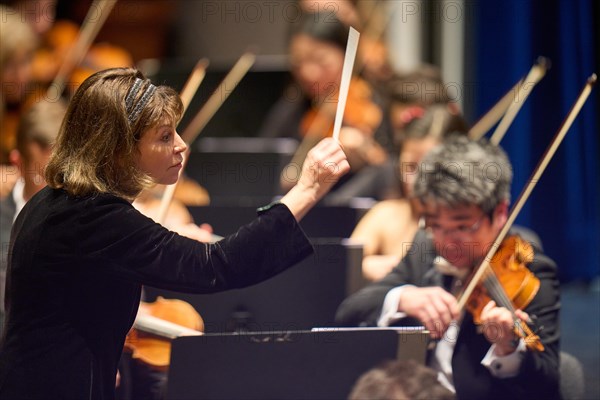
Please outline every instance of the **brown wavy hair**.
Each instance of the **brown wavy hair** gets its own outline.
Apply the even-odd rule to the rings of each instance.
[[[144,80],[141,88],[137,92],[134,102],[138,102],[147,88],[151,83],[137,69],[127,68],[116,68],[97,72],[83,82],[70,102],[58,136],[54,151],[45,172],[46,181],[51,188],[64,188],[72,196],[87,196],[99,193],[110,193],[131,201],[145,188],[153,184],[149,176],[137,168],[137,160],[140,155],[137,145],[143,134],[150,129],[164,123],[177,123],[182,116],[183,106],[178,94],[171,88],[159,85],[133,124],[129,122],[125,102],[125,98],[137,78]]]

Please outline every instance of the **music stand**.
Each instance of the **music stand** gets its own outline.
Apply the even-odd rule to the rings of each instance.
[[[226,334],[179,338],[173,342],[169,372],[167,398],[175,400],[202,399],[345,399],[360,375],[386,360],[413,358],[423,364],[428,340],[428,333],[420,329],[363,329],[359,328],[345,329],[330,328],[322,331],[299,331],[241,334]]]
[[[284,331],[310,329],[316,326],[334,326],[334,317],[338,306],[347,296],[361,287],[364,283],[361,270],[362,252],[362,245],[353,244],[341,239],[312,239],[315,253],[293,267],[266,281],[250,287],[205,295],[185,294],[145,286],[146,301],[152,301],[158,296],[181,299],[193,305],[203,318],[206,332],[211,333],[250,331],[254,332],[269,331]]]

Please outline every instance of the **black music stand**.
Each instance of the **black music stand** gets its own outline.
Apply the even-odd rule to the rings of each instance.
[[[316,326],[334,326],[334,317],[338,306],[346,297],[364,285],[361,269],[362,255],[362,245],[352,244],[342,239],[312,239],[315,253],[293,267],[266,281],[248,288],[231,290],[215,294],[199,295],[180,293],[145,286],[145,301],[152,301],[158,296],[181,299],[193,305],[203,318],[206,333],[214,333],[249,331],[253,332],[270,331],[281,331],[311,329]]]
[[[353,207],[345,206],[328,206],[318,205],[310,210],[300,223],[306,235],[312,238],[346,238],[350,237],[359,220],[370,209],[370,205]],[[195,221],[199,223],[209,223],[213,228],[214,232],[222,236],[228,235],[237,231],[239,227],[252,221],[257,217],[256,205],[211,205],[190,207],[190,211]],[[270,201],[266,201],[261,204],[266,204]]]
[[[243,334],[239,335],[229,334],[179,338],[173,342],[168,382],[168,400],[201,399],[345,399],[360,375],[385,360],[402,359],[415,359],[419,362],[424,362],[428,336],[427,332],[419,329],[363,329],[359,328],[345,329],[332,328],[322,331],[298,331]]]
[[[235,206],[241,205],[262,206],[272,201],[274,197],[281,194],[280,183],[280,173],[292,158],[297,146],[297,141],[289,138],[270,138],[242,137],[216,138],[204,137],[199,139],[194,146],[194,151],[190,157],[186,171],[187,175],[201,185],[210,193],[211,204]]]

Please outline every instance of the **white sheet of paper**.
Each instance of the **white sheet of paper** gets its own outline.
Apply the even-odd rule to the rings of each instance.
[[[343,118],[348,92],[357,50],[360,33],[350,26],[349,34],[343,67],[337,107],[333,133],[333,138],[339,141],[339,135]]]

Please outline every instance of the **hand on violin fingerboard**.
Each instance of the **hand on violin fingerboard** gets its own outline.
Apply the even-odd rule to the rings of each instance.
[[[503,307],[498,307],[494,301],[489,301],[483,309],[480,316],[481,322],[481,331],[489,342],[496,345],[494,352],[499,356],[503,356],[512,353],[516,350],[518,342],[518,337],[514,331],[515,322],[511,311]],[[527,314],[520,310],[516,310],[515,313],[517,317],[523,321],[527,321],[529,318]]]

